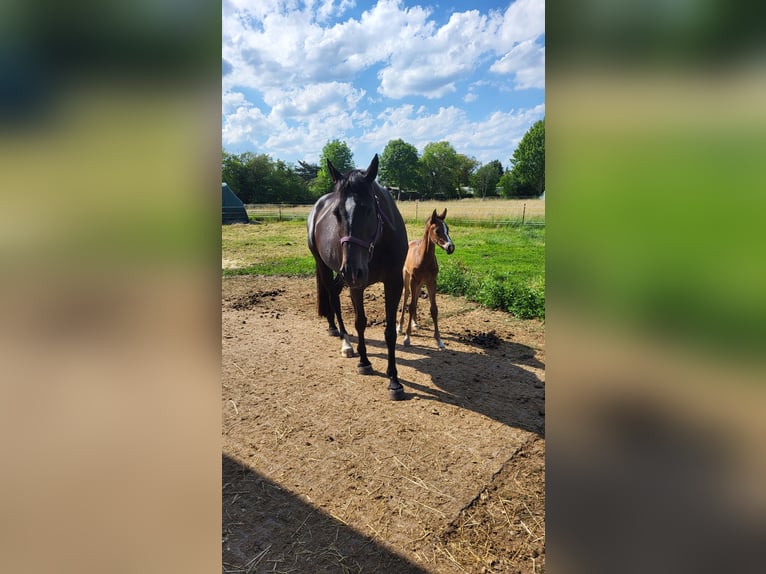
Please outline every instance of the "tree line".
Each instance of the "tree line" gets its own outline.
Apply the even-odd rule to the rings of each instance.
[[[498,159],[483,164],[474,158],[458,153],[448,141],[433,142],[426,145],[421,156],[413,145],[401,139],[390,140],[380,156],[379,181],[393,190],[398,199],[416,198],[423,199],[459,199],[469,194],[469,188],[474,197],[525,197],[541,195],[545,189],[545,129],[544,119],[533,124],[523,137],[510,159],[511,169],[505,170]],[[310,203],[331,190],[332,184],[326,165],[328,158],[341,173],[355,168],[353,154],[345,142],[337,139],[328,142],[324,147],[318,164],[303,162],[289,164],[264,154],[246,152],[236,155],[222,149],[222,179],[244,203]]]

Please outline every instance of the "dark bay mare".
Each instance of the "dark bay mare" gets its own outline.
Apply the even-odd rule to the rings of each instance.
[[[360,374],[371,374],[373,370],[367,355],[364,334],[367,322],[364,307],[364,289],[373,283],[384,282],[386,320],[385,337],[388,353],[389,396],[393,401],[405,398],[403,388],[399,381],[395,363],[396,317],[403,286],[402,271],[408,248],[405,224],[389,192],[375,181],[378,169],[378,157],[376,153],[367,170],[354,170],[341,175],[328,159],[327,165],[333,184],[333,191],[321,197],[314,206],[308,217],[308,246],[316,261],[317,301],[318,314],[328,320],[330,334],[342,338],[341,352],[344,357],[352,357],[353,353],[341,314],[339,295],[344,285],[348,285],[355,313],[355,327],[358,337],[359,362],[357,367]]]
[[[397,328],[398,334],[402,332],[408,297],[411,293],[411,301],[409,305],[409,317],[403,342],[405,346],[410,345],[411,326],[417,327],[417,307],[422,285],[426,286],[430,302],[430,311],[434,327],[434,336],[439,349],[444,349],[445,345],[440,338],[437,319],[438,315],[438,310],[436,302],[436,280],[439,268],[435,252],[436,244],[450,254],[456,249],[449,235],[449,230],[445,220],[447,211],[446,207],[440,216],[435,210],[426,222],[423,238],[409,242],[408,254],[403,268],[404,298],[400,319]]]

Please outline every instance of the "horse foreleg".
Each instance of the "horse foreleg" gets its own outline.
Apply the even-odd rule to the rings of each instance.
[[[359,374],[372,374],[373,370],[370,362],[367,356],[365,340],[364,336],[367,320],[364,308],[363,297],[364,289],[351,289],[351,297],[355,312],[355,328],[357,332],[358,340],[357,350],[359,354],[360,358],[357,368]]]
[[[430,312],[434,326],[434,336],[438,349],[444,349],[445,345],[441,339],[438,324],[438,310],[436,300],[436,282],[429,281],[426,285],[430,302]]]
[[[396,332],[395,323],[399,302],[401,298],[402,288],[402,284],[397,281],[389,281],[384,283],[385,304],[386,312],[386,327],[384,332],[388,353],[388,360],[387,375],[390,381],[388,387],[390,400],[401,400],[405,398],[404,390],[398,378],[398,374],[395,362]]]
[[[344,324],[341,312],[340,295],[341,288],[337,285],[332,285],[329,289],[330,306],[333,312],[329,314],[328,319],[330,325],[329,329],[330,335],[341,337],[341,357],[350,358],[354,356],[353,348],[350,342],[349,337]],[[337,317],[339,329],[335,328],[333,316]]]

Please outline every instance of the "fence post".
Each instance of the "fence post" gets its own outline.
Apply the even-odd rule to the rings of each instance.
[[[416,206],[415,213],[415,221],[418,221],[418,211],[419,201],[417,198],[415,201]]]
[[[523,227],[525,220],[525,215],[526,203],[524,203],[523,206],[522,220],[521,224]]]
[[[278,221],[281,222],[282,220],[282,206],[280,203],[278,206]]]

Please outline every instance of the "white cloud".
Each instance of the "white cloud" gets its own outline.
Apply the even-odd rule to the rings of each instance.
[[[288,118],[295,119],[315,117],[323,118],[347,113],[356,108],[357,104],[365,96],[365,90],[354,88],[350,83],[328,82],[327,83],[311,84],[299,89],[289,90],[267,90],[264,94],[264,101],[272,107],[272,114],[277,118],[283,119]]]
[[[453,12],[445,24],[437,24],[428,5],[406,5],[403,0],[378,0],[356,18],[347,17],[347,11],[356,5],[356,0],[223,0],[222,56],[227,71],[222,77],[223,103],[223,144],[241,146],[260,152],[315,160],[327,140],[338,138],[383,147],[389,139],[402,138],[422,148],[427,142],[448,139],[460,152],[463,145],[479,150],[506,149],[519,131],[518,138],[544,110],[510,111],[476,123],[458,106],[481,99],[482,105],[507,108],[511,95],[498,105],[496,93],[531,88],[544,89],[544,0],[516,0],[500,10]],[[429,99],[428,106],[417,108],[409,104],[413,97]],[[494,77],[477,80],[477,72],[485,75],[489,69]],[[379,111],[385,104],[402,104]]]
[[[537,88],[544,89],[545,71],[545,47],[537,44],[532,40],[527,40],[515,46],[500,59],[490,67],[490,71],[501,74],[515,74],[515,85],[516,89]]]
[[[499,159],[502,163],[507,163],[512,152],[531,124],[544,117],[546,107],[542,104],[529,109],[495,112],[483,120],[476,122],[471,121],[463,110],[455,107],[440,107],[436,113],[429,113],[422,108],[415,110],[411,104],[406,104],[396,108],[388,108],[377,117],[378,123],[365,133],[358,140],[382,150],[390,140],[401,138],[415,146],[422,153],[426,144],[435,141],[448,140],[458,152],[470,149],[477,159],[483,162]]]
[[[222,97],[222,112],[226,115],[230,114],[240,107],[249,105],[245,98],[244,94],[242,92],[230,91],[224,93]]]
[[[387,97],[400,98],[410,95],[420,95],[430,98],[439,98],[456,91],[455,83],[466,76],[475,69],[483,53],[488,50],[486,38],[488,19],[475,10],[470,12],[452,14],[447,24],[428,35],[418,35],[402,40],[392,55],[389,65],[379,72],[380,84],[378,91]]]
[[[261,134],[267,133],[275,127],[259,108],[242,105],[233,112],[225,117],[222,129],[222,142],[226,145],[234,145],[245,142],[251,142],[255,143],[259,141]]]
[[[507,51],[515,44],[527,40],[533,40],[545,33],[545,5],[544,0],[517,0],[508,7],[503,16],[502,22],[497,33],[498,49],[500,53]]]

